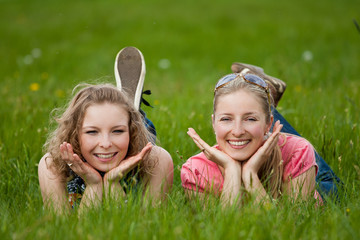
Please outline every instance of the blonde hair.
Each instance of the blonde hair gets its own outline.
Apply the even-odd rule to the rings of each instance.
[[[282,180],[283,171],[282,156],[280,148],[277,144],[272,152],[270,157],[261,167],[258,173],[258,175],[265,188],[268,192],[273,198],[277,198],[281,194]],[[269,112],[269,107],[268,95],[264,89],[254,84],[249,83],[245,82],[242,78],[235,78],[235,79],[224,85],[218,88],[215,92],[213,106],[213,111],[215,115],[218,100],[220,97],[226,95],[242,90],[246,91],[253,94],[260,100],[261,106],[263,111],[266,116],[266,122],[268,125],[271,121],[271,112]],[[270,94],[270,104],[273,105],[273,99]]]
[[[116,104],[123,108],[128,113],[129,119],[129,132],[130,138],[128,151],[126,157],[134,155],[141,151],[144,146],[149,142],[153,141],[154,137],[145,127],[142,116],[134,107],[126,95],[111,84],[99,84],[95,85],[87,84],[80,84],[75,87],[73,92],[80,88],[69,103],[65,110],[61,113],[60,109],[54,109],[52,113],[57,124],[56,129],[50,133],[44,146],[44,151],[50,153],[51,158],[53,159],[51,167],[54,167],[63,177],[67,177],[69,174],[69,168],[65,162],[61,159],[60,150],[60,144],[67,142],[71,144],[74,152],[82,159],[84,160],[80,150],[79,135],[87,108],[93,105],[107,103]],[[144,159],[140,165],[140,173],[142,176],[144,172],[151,172],[152,169],[155,163],[149,161],[149,159]]]

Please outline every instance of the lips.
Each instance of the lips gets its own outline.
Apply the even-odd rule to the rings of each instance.
[[[240,140],[235,141],[233,140],[229,140],[228,142],[231,146],[236,147],[242,147],[246,145],[251,141],[249,140],[244,140],[240,141]]]
[[[98,158],[99,158],[100,161],[109,161],[118,153],[116,152],[114,153],[101,153],[93,154]]]

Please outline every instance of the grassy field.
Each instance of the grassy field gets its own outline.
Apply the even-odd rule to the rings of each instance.
[[[53,0],[0,0],[0,52],[2,60],[0,66],[0,118],[0,236],[4,239],[182,239],[360,239],[360,160],[360,76],[360,32],[355,28],[354,19],[360,23],[359,2],[355,0],[279,1],[254,0],[190,1],[141,0],[137,1]],[[37,164],[43,153],[42,148],[49,129],[49,113],[55,107],[63,106],[70,97],[73,87],[80,82],[114,82],[113,66],[116,53],[125,46],[136,46],[143,52],[147,66],[145,89],[151,89],[153,94],[147,98],[154,108],[143,107],[150,119],[155,123],[161,145],[171,153],[175,165],[174,184],[167,203],[155,208],[143,208],[136,197],[131,198],[127,205],[117,206],[111,204],[98,211],[93,211],[80,220],[75,216],[57,217],[43,210],[37,175]],[[324,208],[315,208],[313,203],[293,205],[286,201],[278,207],[265,208],[249,205],[240,210],[232,209],[223,210],[215,200],[204,209],[200,202],[186,202],[180,183],[180,168],[183,162],[199,150],[186,134],[188,126],[195,128],[207,143],[215,143],[210,120],[212,108],[213,86],[219,77],[230,72],[231,63],[237,61],[262,66],[266,72],[284,80],[289,86],[277,108],[297,130],[312,143],[346,185],[347,193],[338,205],[330,201]]]

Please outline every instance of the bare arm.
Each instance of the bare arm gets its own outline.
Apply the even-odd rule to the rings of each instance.
[[[241,165],[237,163],[234,163],[233,166],[228,166],[228,167],[224,169],[224,182],[222,191],[221,196],[221,201],[224,205],[229,204],[231,205],[235,203],[240,197],[241,191],[240,193],[241,183],[242,174],[241,171]]]
[[[53,209],[60,214],[70,209],[67,203],[67,194],[65,188],[65,182],[62,176],[54,169],[50,168],[52,163],[52,159],[50,155],[46,153],[41,159],[38,166],[38,174],[40,187],[43,200],[44,204],[47,209]]]
[[[288,194],[291,198],[295,200],[297,199],[306,200],[313,197],[314,196],[315,186],[316,171],[315,166],[313,166],[305,172],[290,181],[286,182],[283,186],[284,192]]]
[[[261,182],[257,174],[249,172],[248,173],[244,173],[242,177],[245,189],[253,196],[255,197],[255,203],[263,203],[270,202],[270,195],[269,197]]]
[[[149,156],[149,161],[156,161],[157,163],[153,169],[152,174],[148,173],[145,177],[147,184],[146,190],[148,191],[149,197],[153,200],[164,200],[166,195],[172,187],[173,179],[173,163],[172,159],[170,155],[166,150],[162,148],[157,146],[153,146]]]

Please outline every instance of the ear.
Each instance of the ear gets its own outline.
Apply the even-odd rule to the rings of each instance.
[[[266,132],[268,133],[270,130],[273,123],[274,119],[273,115],[271,115],[270,122],[268,126],[267,127]]]

